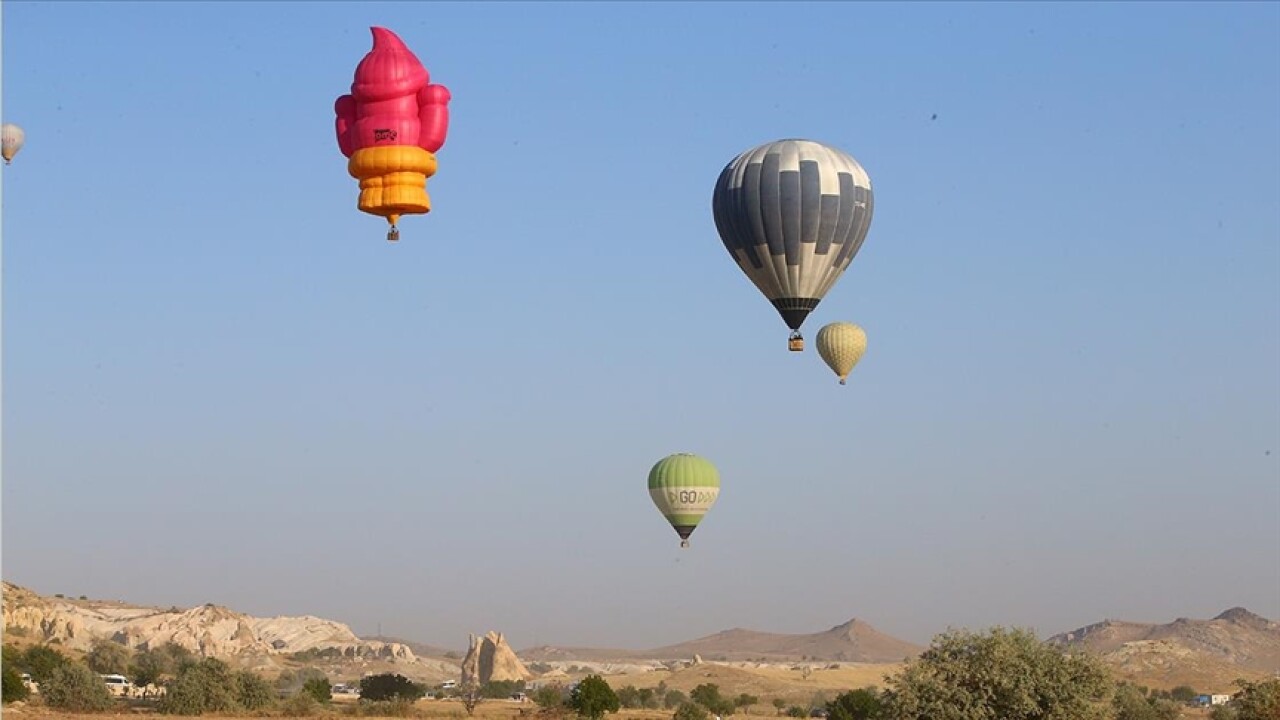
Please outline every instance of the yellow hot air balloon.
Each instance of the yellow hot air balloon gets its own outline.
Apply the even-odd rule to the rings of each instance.
[[[838,376],[840,384],[844,385],[849,374],[865,353],[866,347],[866,334],[859,326],[845,322],[835,322],[822,327],[817,334],[817,347],[819,354],[824,361]]]
[[[25,141],[25,135],[22,129],[18,126],[14,124],[4,124],[0,130],[0,155],[2,155],[6,165],[10,164],[12,160],[21,149]]]

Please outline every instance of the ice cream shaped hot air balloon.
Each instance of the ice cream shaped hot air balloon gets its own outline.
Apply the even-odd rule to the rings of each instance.
[[[426,191],[426,180],[438,169],[435,154],[444,143],[448,127],[448,103],[452,96],[445,86],[430,83],[429,72],[397,35],[385,28],[372,26],[373,46],[357,66],[350,94],[339,97],[335,104],[337,138],[340,150],[347,157],[349,174],[360,181],[359,210],[386,218],[390,225],[388,241],[399,240],[397,222],[402,215],[430,212],[430,201]]]

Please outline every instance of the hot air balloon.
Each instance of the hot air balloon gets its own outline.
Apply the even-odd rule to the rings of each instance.
[[[13,159],[22,148],[25,142],[25,133],[20,127],[14,124],[4,124],[0,130],[0,155],[2,155],[6,165],[10,164]]]
[[[761,145],[741,153],[722,170],[713,192],[712,207],[716,228],[727,250],[752,283],[771,302],[791,331],[789,349],[802,352],[804,345],[800,329],[805,320],[847,268],[864,241],[873,215],[873,196],[869,176],[854,158],[835,148],[811,140],[787,139]]]
[[[348,158],[348,173],[360,181],[359,210],[386,218],[391,227],[386,238],[395,243],[399,238],[397,223],[402,215],[430,212],[430,201],[426,191],[426,180],[438,169],[434,153],[444,144],[448,126],[448,104],[452,95],[443,85],[431,84],[428,71],[397,35],[385,28],[372,26],[373,47],[357,66],[350,94],[339,97],[335,103],[335,127],[340,151]]]
[[[860,326],[845,322],[834,322],[822,327],[817,334],[817,345],[818,353],[827,365],[838,375],[840,385],[844,385],[849,374],[866,352],[866,334]]]
[[[662,459],[653,466],[648,475],[648,485],[651,499],[681,538],[681,548],[689,547],[688,538],[717,499],[720,486],[719,473],[711,462],[694,454],[678,453]]]

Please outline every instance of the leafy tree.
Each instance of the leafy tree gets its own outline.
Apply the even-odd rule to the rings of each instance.
[[[693,702],[685,701],[680,704],[673,715],[673,720],[708,720],[709,716],[708,711],[701,705]]]
[[[740,708],[744,708],[752,706],[759,702],[759,697],[745,693],[743,693],[736,697],[733,701],[734,706]]]
[[[563,692],[561,686],[548,684],[538,688],[533,694],[532,698],[534,702],[539,708],[546,709],[552,709],[563,705]]]
[[[1190,703],[1197,697],[1199,693],[1191,687],[1187,685],[1180,685],[1170,689],[1169,696],[1172,700],[1183,703]]]
[[[241,671],[235,674],[235,696],[237,704],[243,709],[252,711],[270,707],[275,703],[275,694],[273,689],[267,681],[255,673],[248,671]]]
[[[176,677],[169,686],[158,708],[161,713],[188,716],[196,716],[205,713],[231,714],[240,709],[238,698],[241,689],[239,679],[226,662],[215,658],[205,658],[197,662],[186,662],[179,667]]]
[[[878,717],[883,707],[878,694],[874,689],[867,688],[848,691],[840,694],[833,700],[825,704],[829,720],[869,720]]]
[[[469,715],[473,714],[476,706],[484,699],[483,689],[478,683],[473,680],[460,689],[459,696],[463,703],[464,708]]]
[[[638,700],[640,708],[651,709],[656,709],[659,705],[658,695],[653,688],[643,688],[638,691]]]
[[[27,648],[23,655],[21,664],[32,677],[33,681],[42,685],[51,677],[54,670],[70,663],[69,659],[59,651],[46,645],[34,645]]]
[[[794,705],[789,707],[786,713],[788,717],[797,718],[804,718],[808,714],[805,709],[797,705]]]
[[[165,676],[175,676],[182,665],[195,662],[194,654],[182,646],[172,642],[168,642],[162,646],[138,651],[134,654],[132,662],[129,667],[129,673],[136,685],[158,684]]]
[[[315,698],[304,691],[301,691],[296,694],[288,698],[283,704],[281,709],[282,713],[285,717],[309,717],[315,714],[317,707],[317,702]]]
[[[99,638],[92,642],[90,651],[85,658],[89,668],[100,674],[124,674],[128,671],[132,653],[130,649],[119,643],[108,639]]]
[[[300,692],[310,697],[318,703],[329,703],[332,699],[332,687],[327,677],[311,677],[305,681]]]
[[[634,685],[628,685],[621,688],[616,691],[617,697],[622,708],[637,708],[641,707],[640,692]]]
[[[781,716],[786,706],[786,700],[779,698],[774,698],[772,704],[775,708],[777,712],[777,715]]]
[[[688,701],[687,697],[683,692],[673,689],[667,691],[663,697],[663,702],[664,708],[669,709],[677,708],[683,703]]]
[[[710,712],[718,716],[725,716],[732,715],[735,709],[735,705],[720,694],[718,684],[704,683],[694,688],[690,693],[690,700],[704,707]]]
[[[384,673],[363,677],[360,682],[360,698],[364,700],[381,701],[401,698],[411,701],[421,698],[425,693],[425,688],[398,674]]]
[[[504,680],[500,681],[491,681],[484,684],[481,688],[482,697],[489,699],[503,699],[508,698],[515,693],[523,691],[525,685],[523,680]]]
[[[592,674],[586,677],[575,686],[570,695],[569,706],[582,716],[594,720],[599,720],[606,712],[615,713],[621,708],[617,695],[609,685],[601,676]]]
[[[929,648],[900,673],[888,679],[889,688],[883,695],[884,717],[894,720],[1086,720],[1105,717],[1107,709],[1102,703],[1111,692],[1109,673],[1097,658],[1084,654],[1069,655],[1054,646],[1039,641],[1030,631],[997,627],[986,632],[950,631],[936,636]]]
[[[1152,695],[1145,697],[1141,690],[1131,685],[1123,684],[1116,688],[1112,701],[1116,720],[1175,720],[1181,715],[1177,704],[1169,700]]]
[[[1280,679],[1273,679],[1264,681],[1254,682],[1237,679],[1236,684],[1241,688],[1241,692],[1234,697],[1232,703],[1237,714],[1238,720],[1275,720],[1280,717]]]
[[[75,712],[91,712],[107,710],[112,704],[112,698],[106,686],[99,675],[91,670],[88,666],[78,662],[67,662],[54,668],[47,679],[40,684],[41,696],[49,707]]]
[[[0,672],[2,672],[2,687],[0,687],[0,701],[7,703],[27,700],[29,696],[29,691],[22,679],[20,671],[8,662],[4,662]]]

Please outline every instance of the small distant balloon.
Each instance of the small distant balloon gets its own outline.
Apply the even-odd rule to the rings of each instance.
[[[17,124],[4,124],[0,131],[0,155],[2,155],[6,165],[11,164],[12,160],[22,148],[25,143],[25,133]]]
[[[704,458],[690,453],[676,453],[660,460],[652,468],[648,477],[648,486],[651,499],[679,536],[682,549],[689,546],[688,538],[718,498],[720,483],[719,473],[713,464]]]
[[[821,328],[817,336],[817,345],[818,353],[824,361],[836,374],[841,385],[845,385],[847,377],[865,353],[867,340],[866,335],[862,328],[854,324],[846,322],[833,322]]]

